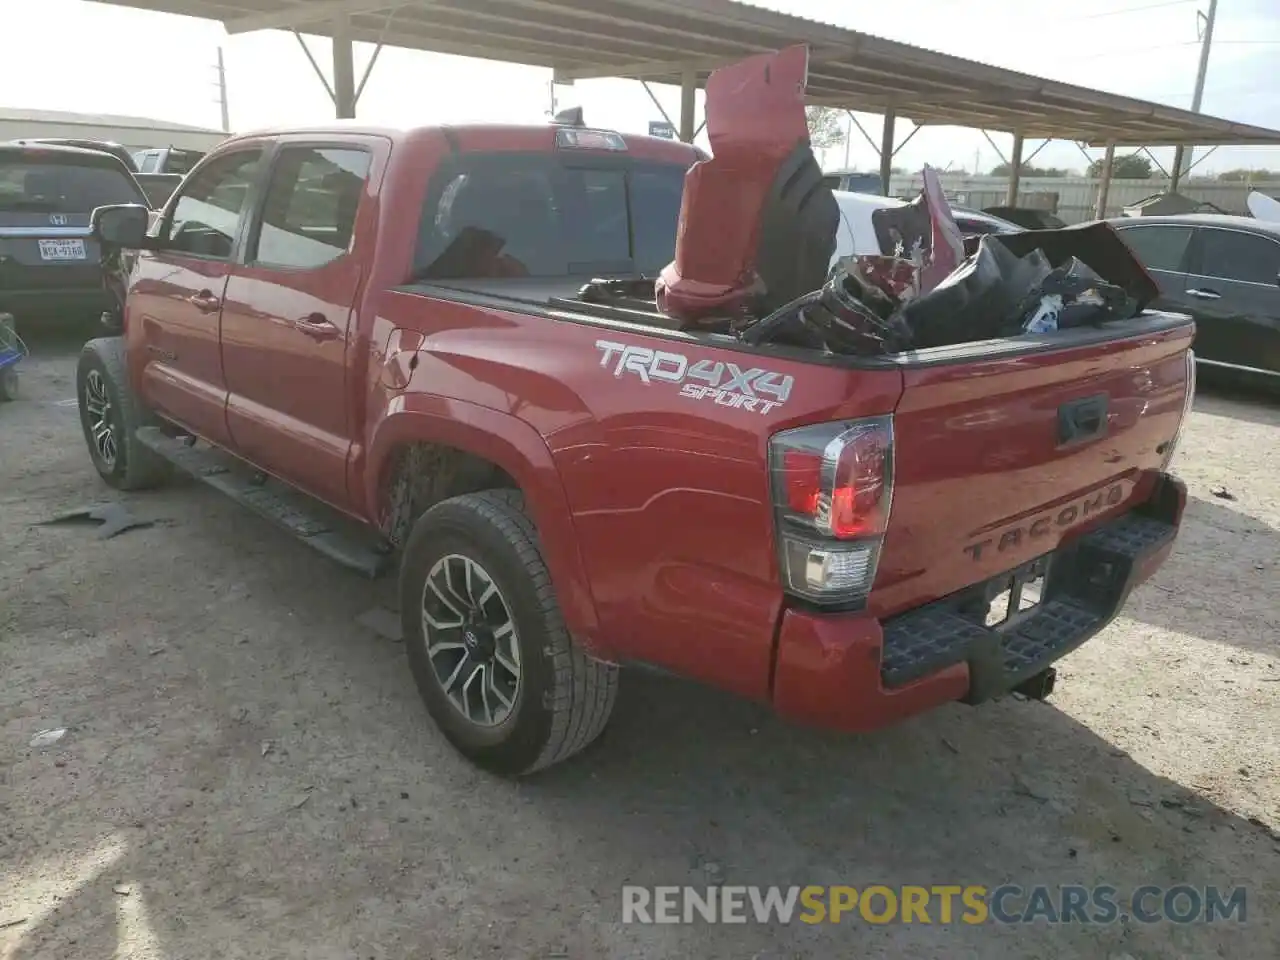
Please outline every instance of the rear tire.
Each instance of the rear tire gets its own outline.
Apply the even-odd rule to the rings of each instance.
[[[596,740],[609,719],[617,694],[618,668],[590,658],[573,643],[565,625],[520,491],[502,489],[458,496],[437,504],[418,519],[404,549],[400,579],[400,609],[409,662],[428,712],[452,745],[475,765],[507,777],[531,773],[566,759]]]
[[[12,365],[0,371],[0,401],[12,401],[17,399],[19,383],[18,372]]]
[[[154,425],[154,420],[129,386],[125,362],[125,347],[122,337],[91,339],[82,348],[77,369],[77,393],[83,432],[93,464],[104,481],[114,488],[127,491],[146,489],[163,484],[170,476],[170,465],[136,439],[136,431],[140,426]]]

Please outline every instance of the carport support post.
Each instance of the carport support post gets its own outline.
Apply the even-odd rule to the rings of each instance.
[[[1115,142],[1108,142],[1105,151],[1095,211],[1095,219],[1105,219],[1114,162]]]
[[[1016,131],[1013,135],[1013,144],[1009,164],[1009,180],[1006,197],[1005,206],[1016,207],[1018,198],[1021,172],[1024,141],[1023,135]]]
[[[882,183],[883,196],[891,196],[891,179],[894,153],[896,113],[895,109],[889,108],[884,112],[883,121],[882,139],[880,151],[880,176]]]
[[[353,55],[353,45],[350,34],[349,18],[345,15],[339,15],[334,18],[332,26],[333,66],[333,91],[337,119],[354,119],[356,114],[356,102]]]
[[[695,127],[694,118],[696,106],[697,74],[695,70],[686,70],[682,73],[681,84],[680,140],[690,144],[695,136]]]

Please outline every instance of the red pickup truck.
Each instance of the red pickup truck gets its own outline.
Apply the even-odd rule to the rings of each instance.
[[[1193,390],[1187,318],[1151,312],[1108,325],[864,357],[747,341],[728,330],[677,329],[650,301],[578,295],[592,278],[653,276],[672,260],[677,239],[716,231],[682,203],[686,172],[703,157],[690,145],[569,125],[436,127],[401,131],[341,125],[234,136],[198,164],[150,228],[143,211],[123,206],[95,211],[97,237],[131,253],[121,333],[86,344],[77,372],[83,427],[94,466],[109,484],[127,490],[158,484],[174,464],[281,523],[310,545],[369,575],[398,569],[404,641],[426,707],[449,740],[473,762],[510,775],[536,770],[574,754],[601,733],[614,703],[619,665],[646,664],[771,704],[784,718],[833,729],[862,732],[954,700],[975,703],[1015,691],[1043,697],[1053,681],[1052,663],[1101,630],[1173,547],[1186,490],[1167,470]]]

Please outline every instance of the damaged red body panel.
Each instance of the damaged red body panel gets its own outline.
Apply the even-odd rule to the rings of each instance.
[[[799,146],[807,147],[809,140],[804,104],[808,70],[808,47],[799,44],[776,53],[757,56],[712,73],[706,85],[706,116],[713,157],[695,164],[687,174],[674,261],[662,272],[657,285],[658,310],[673,317],[694,320],[701,316],[739,313],[749,310],[753,301],[766,292],[767,282],[758,268],[766,203],[782,166]]]

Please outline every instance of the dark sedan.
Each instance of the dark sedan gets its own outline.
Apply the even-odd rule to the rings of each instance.
[[[1280,225],[1247,217],[1207,214],[1189,214],[1172,216],[1124,217],[1109,221],[1142,262],[1160,288],[1160,296],[1152,307],[1191,315],[1198,324],[1194,346],[1198,362],[1242,375],[1265,377],[1274,384],[1280,379]]]
[[[952,213],[963,235],[967,237],[991,234],[1005,234],[1022,232],[1024,228],[1003,218],[981,211],[958,207],[952,207]]]

